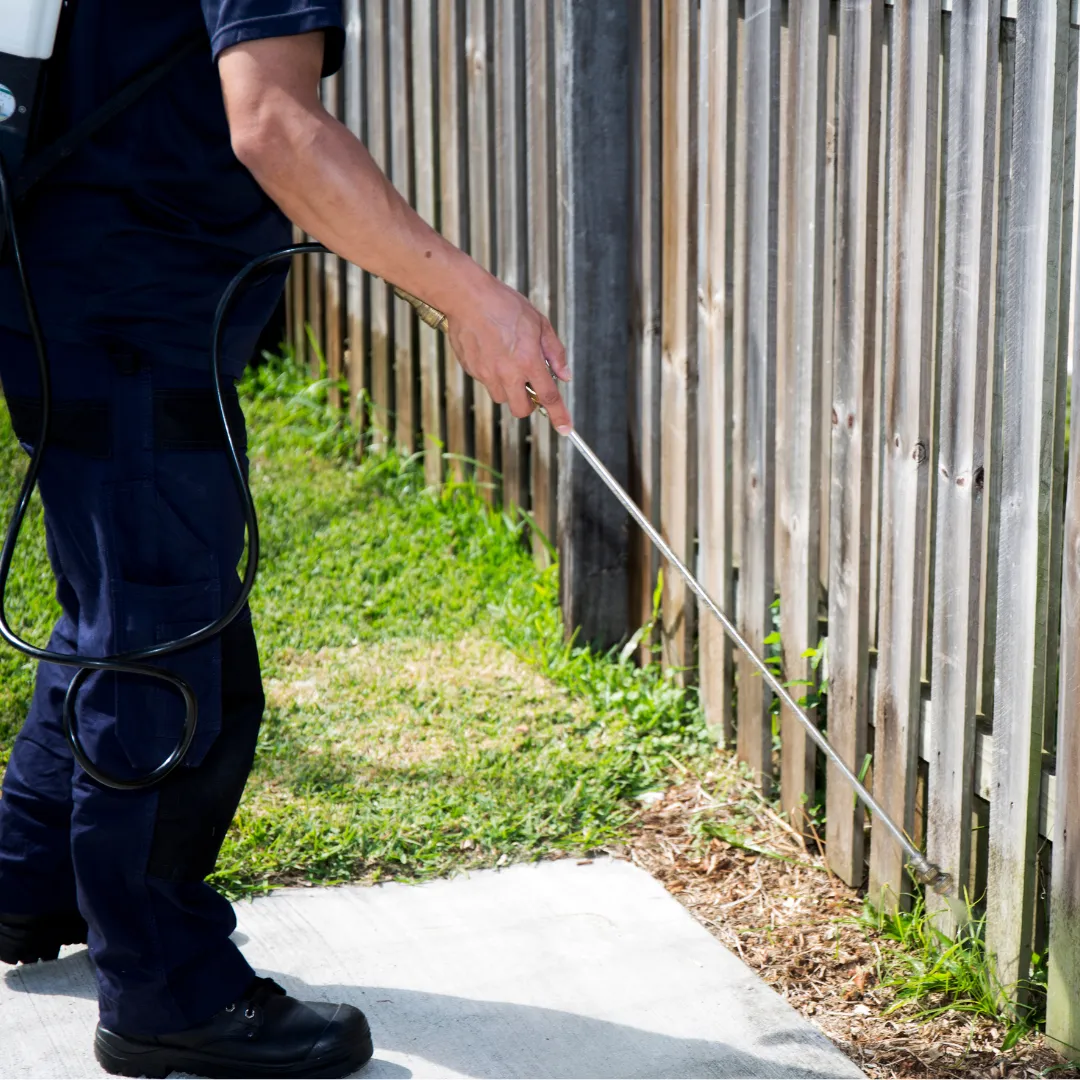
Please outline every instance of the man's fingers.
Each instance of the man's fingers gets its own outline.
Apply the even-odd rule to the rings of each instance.
[[[541,336],[541,347],[545,358],[555,376],[562,381],[569,382],[572,376],[566,357],[565,349],[548,320],[544,318],[542,323]]]
[[[561,435],[568,435],[573,427],[569,412],[556,385],[546,373],[531,383],[538,401],[545,409],[552,424]]]
[[[508,402],[511,413],[518,419],[524,419],[531,415],[535,408],[534,404],[524,385],[508,392]]]

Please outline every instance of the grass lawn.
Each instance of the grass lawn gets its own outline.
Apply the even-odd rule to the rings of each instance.
[[[710,745],[693,691],[674,687],[657,672],[566,645],[557,603],[556,570],[538,571],[523,542],[521,522],[489,509],[470,486],[426,491],[419,463],[391,454],[354,463],[354,436],[325,405],[325,387],[308,385],[296,368],[282,361],[248,376],[243,387],[252,455],[252,482],[261,519],[263,559],[253,602],[268,701],[255,770],[220,860],[214,883],[232,898],[284,883],[431,877],[459,869],[589,850],[623,837],[638,794],[659,786],[678,765],[698,761]],[[24,536],[10,593],[9,613],[30,639],[44,643],[55,611],[39,507]],[[4,648],[0,653],[0,767],[32,695],[33,666]],[[0,404],[0,513],[9,514],[23,463]]]

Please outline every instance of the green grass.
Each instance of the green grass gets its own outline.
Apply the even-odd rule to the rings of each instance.
[[[356,456],[355,434],[326,404],[326,384],[308,385],[293,364],[280,360],[247,375],[242,390],[249,422],[253,485],[260,517],[264,556],[253,602],[269,701],[255,768],[213,881],[232,898],[282,883],[426,878],[466,868],[589,850],[624,836],[635,795],[660,785],[675,762],[694,762],[711,746],[694,691],[677,687],[657,670],[566,644],[557,601],[557,569],[537,570],[526,548],[522,520],[490,510],[470,485],[426,491],[419,462],[393,454]],[[44,640],[55,611],[38,513],[21,548],[19,573],[12,587],[12,613],[35,641]],[[30,699],[33,667],[0,650],[0,765]],[[3,417],[0,428],[0,510],[11,506],[18,455]]]
[[[983,920],[968,906],[966,925],[954,939],[940,930],[920,894],[907,910],[888,912],[875,909],[866,899],[861,925],[873,934],[900,947],[880,953],[878,980],[895,994],[889,1011],[911,1008],[917,1018],[928,1019],[953,1011],[1007,1022],[1007,1031],[1001,1048],[1004,1053],[1028,1033],[1039,1029],[1045,1020],[1046,984],[1045,957],[1033,956],[1031,975],[1020,987],[1003,987],[996,975],[992,961],[985,948]]]

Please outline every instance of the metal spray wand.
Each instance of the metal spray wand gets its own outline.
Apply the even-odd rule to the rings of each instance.
[[[808,734],[851,787],[859,799],[906,853],[914,879],[944,896],[954,892],[955,884],[952,878],[923,854],[878,803],[776,676],[664,539],[618,481],[576,431],[572,430],[566,437],[634,519],[660,553],[677,571],[697,598],[720,623],[732,642],[751,662],[770,688],[806,729]],[[446,316],[422,301],[395,287],[395,292],[414,307],[423,321],[437,330],[447,332]],[[542,415],[547,415],[533,388],[527,385],[528,393]]]

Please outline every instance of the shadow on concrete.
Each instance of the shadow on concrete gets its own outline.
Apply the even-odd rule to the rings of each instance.
[[[754,1078],[822,1080],[862,1074],[815,1029],[800,1026],[772,1032],[760,1042],[791,1047],[774,1058],[757,1056],[720,1041],[675,1037],[553,1009],[502,1002],[491,1002],[396,988],[307,984],[289,975],[268,973],[296,996],[346,1002],[365,1010],[371,1017],[378,1049],[417,1056],[458,1073],[477,1078],[542,1077],[548,1080],[608,1078]],[[381,1071],[389,1063],[374,1061],[355,1076],[363,1080],[405,1075]],[[823,1066],[830,1052],[848,1068],[829,1072],[798,1063],[801,1057]]]
[[[297,997],[353,1003],[371,1016],[378,1050],[416,1056],[448,1070],[476,1078],[516,1077],[569,1078],[699,1078],[758,1077],[813,1080],[861,1075],[849,1062],[844,1070],[820,1071],[831,1049],[840,1064],[843,1058],[819,1032],[800,1026],[760,1034],[759,1045],[780,1047],[777,1057],[758,1056],[720,1041],[671,1036],[553,1009],[502,1002],[492,1002],[397,988],[350,985],[310,985],[293,976],[264,971]],[[88,954],[84,949],[53,962],[15,968],[5,973],[6,988],[16,992],[95,999],[96,989]],[[376,1057],[356,1076],[365,1080],[409,1080],[414,1074],[408,1067]],[[818,1068],[798,1062],[810,1059]]]
[[[82,998],[97,1000],[97,987],[87,948],[83,947],[76,952],[54,961],[17,966],[4,971],[4,981],[8,990],[25,993]]]

